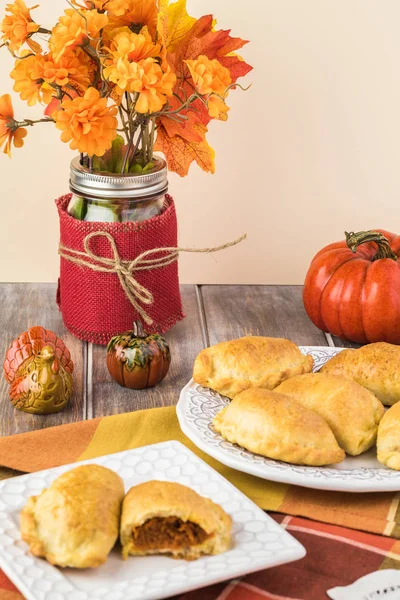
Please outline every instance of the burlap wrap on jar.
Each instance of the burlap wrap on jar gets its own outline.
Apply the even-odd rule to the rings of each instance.
[[[172,197],[166,194],[162,213],[143,222],[117,222],[105,223],[80,221],[68,214],[67,209],[72,194],[68,194],[56,200],[60,223],[60,248],[64,250],[60,254],[60,275],[57,294],[57,300],[66,328],[75,336],[82,340],[105,345],[113,335],[131,329],[133,320],[141,320],[148,332],[164,332],[183,318],[178,275],[178,264],[176,260],[159,268],[146,268],[145,264],[139,269],[133,269],[130,285],[137,305],[144,310],[147,320],[136,310],[126,291],[126,265],[144,252],[157,248],[177,247],[177,221],[175,207]],[[89,266],[100,263],[97,271]],[[147,293],[143,303],[143,288]],[[153,253],[150,260],[158,259]],[[115,252],[111,241],[115,241]],[[65,258],[71,253],[72,259]]]

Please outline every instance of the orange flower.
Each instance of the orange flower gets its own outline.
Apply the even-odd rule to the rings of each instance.
[[[225,67],[216,59],[211,60],[204,55],[200,55],[196,60],[186,60],[185,62],[189,69],[195,85],[200,94],[206,94],[215,93],[222,96],[225,93],[226,89],[231,83],[231,78],[229,70]]]
[[[21,99],[26,101],[30,107],[38,102],[50,103],[53,91],[52,88],[45,84],[41,72],[41,62],[43,59],[43,55],[31,55],[27,50],[22,53],[21,58],[16,61],[14,69],[10,73],[11,78],[15,80],[13,89],[20,94]]]
[[[219,97],[215,95],[210,95],[207,102],[208,106],[208,112],[211,118],[215,118],[216,119],[225,121],[227,118],[227,112],[230,110],[226,103]]]
[[[122,94],[126,91],[132,93],[139,93],[135,108],[138,113],[150,113],[159,111],[166,102],[166,97],[172,95],[172,90],[176,81],[176,77],[169,67],[167,72],[163,73],[162,69],[154,58],[149,57],[138,62],[131,62],[122,58],[118,59],[117,63],[104,69],[104,76],[117,85],[116,91]]]
[[[231,78],[229,70],[225,67],[216,59],[211,60],[204,55],[200,55],[197,60],[185,60],[188,67],[194,83],[198,92],[202,95],[207,95],[211,94],[208,99],[208,112],[211,117],[222,120],[226,120],[229,108],[225,103],[223,99],[217,96],[224,96],[228,87],[231,83]]]
[[[34,6],[28,9],[23,0],[16,0],[11,4],[6,5],[6,11],[12,14],[5,16],[1,24],[1,30],[3,33],[2,40],[4,43],[8,43],[10,50],[14,51],[18,50],[26,41],[29,45],[31,42],[28,38],[41,27],[31,19],[30,10],[35,8],[38,6]],[[37,43],[32,50],[37,51]]]
[[[64,99],[61,105],[61,110],[52,113],[52,117],[56,123],[56,127],[62,131],[61,138],[62,142],[70,142],[70,148],[89,155],[102,156],[106,150],[110,148],[117,134],[117,122],[116,115],[118,111],[117,106],[107,106],[107,98],[101,98],[99,92],[91,86],[85,93],[83,97],[77,97],[72,100]]]
[[[0,97],[0,148],[4,143],[4,148],[3,152],[7,154],[11,158],[11,144],[13,140],[15,147],[22,147],[24,143],[23,139],[27,134],[27,129],[20,127],[18,127],[14,118],[14,113],[11,101],[11,98],[9,94],[5,94]]]
[[[59,61],[55,61],[51,54],[44,55],[38,63],[38,68],[40,73],[40,77],[48,84],[55,84],[60,86],[64,86],[68,84],[76,84],[79,88],[84,90],[88,87],[90,82],[89,73],[89,66],[90,60],[82,49],[78,48],[73,52],[67,52],[62,55]]]
[[[108,17],[104,14],[99,13],[97,10],[78,10],[70,8],[64,11],[64,16],[61,16],[57,24],[53,29],[49,42],[49,49],[57,62],[67,49],[71,49],[77,46],[82,46],[90,40],[94,40],[99,36],[99,31],[107,25],[108,21]]]
[[[166,103],[167,97],[172,96],[172,91],[176,81],[176,77],[170,68],[160,76],[161,69],[158,64],[152,61],[150,58],[140,62],[143,63],[144,74],[141,79],[141,85],[138,86],[140,93],[135,106],[137,112],[142,113],[150,113],[160,111],[163,105]]]
[[[133,26],[136,26],[138,32],[145,24],[154,37],[157,26],[157,19],[158,13],[157,0],[109,0],[106,5],[110,21],[115,27],[120,27],[124,25],[129,26],[133,31]]]
[[[134,33],[127,27],[117,28],[109,32],[109,47],[106,48],[111,56],[105,59],[104,64],[107,65],[116,64],[120,58],[125,58],[130,62],[137,62],[142,59],[149,57],[157,57],[160,51],[160,45],[154,44],[146,26],[138,34]]]

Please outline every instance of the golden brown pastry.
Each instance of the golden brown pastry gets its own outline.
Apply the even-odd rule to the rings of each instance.
[[[102,466],[92,464],[78,467],[67,472],[57,478],[48,489],[43,490],[40,495],[31,497],[21,512],[21,538],[29,544],[31,553],[36,556],[43,557],[52,564],[64,567],[74,567],[79,568],[96,567],[105,562],[118,537],[120,513],[124,492],[124,486],[122,480],[116,473]]]
[[[388,409],[383,417],[378,428],[377,445],[377,455],[378,461],[390,468],[396,470],[400,470],[400,402]]]
[[[378,425],[384,413],[384,408],[381,402],[369,391],[355,382],[340,376],[321,373],[310,373],[291,378],[283,383],[275,389],[275,391],[289,396],[307,408],[314,411],[324,418],[332,430],[340,447],[349,455],[358,455],[370,448],[376,440]]]
[[[392,405],[400,400],[400,347],[384,342],[379,342],[366,345],[358,349],[347,349],[330,359],[322,368],[320,372],[341,375],[351,379],[373,392],[384,405]]]
[[[229,405],[217,414],[213,421],[214,428],[228,441],[239,445],[252,452],[271,458],[291,463],[317,466],[340,462],[346,456],[339,446],[327,422],[315,412],[308,409],[288,396],[272,391],[260,389],[249,389],[236,396]]]
[[[195,360],[193,376],[195,382],[203,386],[208,387],[230,398],[247,389],[255,387],[268,389],[272,390],[283,381],[290,377],[311,371],[313,367],[313,357],[302,355],[297,345],[286,339],[255,336],[248,336],[239,339],[223,342],[202,350]]]
[[[149,481],[131,488],[124,499],[121,520],[120,537],[124,559],[129,555],[168,554],[176,558],[183,558],[187,560],[194,560],[205,554],[218,554],[230,549],[232,520],[220,506],[196,493],[192,489],[177,483],[161,481]]]

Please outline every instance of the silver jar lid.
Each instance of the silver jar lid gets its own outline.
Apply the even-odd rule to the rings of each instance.
[[[140,175],[136,174],[123,174],[103,172],[91,172],[90,169],[80,164],[80,159],[77,157],[71,161],[70,172],[70,187],[71,191],[87,195],[103,198],[130,198],[160,195],[168,190],[167,167],[166,161],[160,157],[154,157],[155,166],[152,172]]]

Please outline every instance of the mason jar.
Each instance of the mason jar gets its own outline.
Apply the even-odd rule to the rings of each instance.
[[[160,157],[153,157],[154,166],[150,172],[142,174],[123,174],[104,172],[94,172],[80,163],[80,159],[77,157],[72,160],[70,170],[70,188],[72,195],[67,211],[70,215],[79,220],[95,222],[140,222],[158,215],[162,212],[168,186],[166,161]]]

